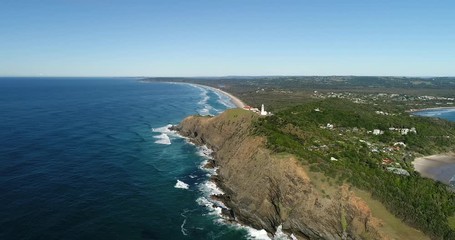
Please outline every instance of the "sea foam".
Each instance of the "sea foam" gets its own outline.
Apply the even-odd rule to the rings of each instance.
[[[155,141],[155,143],[160,144],[170,145],[171,144],[171,140],[169,136],[178,136],[176,132],[169,129],[169,128],[173,126],[170,124],[167,125],[162,127],[156,128],[152,128],[152,131],[158,133],[162,133],[159,135],[153,137],[157,139],[159,139]]]
[[[192,86],[200,90],[201,91],[200,95],[202,98],[198,103],[201,107],[201,108],[197,110],[200,115],[215,115],[220,113],[223,111],[216,108],[209,104],[209,102],[210,98],[209,93],[213,93],[218,97],[217,102],[223,105],[227,108],[235,108],[235,104],[232,101],[231,97],[225,94],[221,91],[215,88],[210,87],[206,86],[202,86],[193,84],[189,84]]]
[[[184,181],[177,180],[177,182],[174,187],[176,188],[183,189],[188,189],[189,187],[189,185],[188,184],[183,182]]]
[[[170,145],[171,143],[171,141],[168,135],[164,133],[161,134],[157,136],[154,136],[154,138],[159,139],[155,141],[155,143],[160,144]]]
[[[201,91],[200,95],[202,99],[197,104],[201,106],[201,108],[197,110],[199,114],[203,116],[210,115],[211,115],[211,112],[209,111],[213,110],[213,107],[208,104],[208,102],[210,98],[208,94],[209,92],[206,88],[191,84],[191,85]]]
[[[218,90],[214,90],[214,92],[217,96],[218,98],[218,102],[225,106],[225,107],[230,108],[234,108],[236,107],[234,103],[232,101],[231,97],[223,93]]]
[[[222,210],[227,208],[223,202],[216,200],[211,197],[214,195],[222,195],[225,193],[212,181],[208,180],[199,184],[198,187],[199,191],[203,194],[196,201],[199,205],[204,206],[208,209],[210,215],[215,215],[218,217],[216,221],[221,224],[226,224],[239,229],[243,229],[247,231],[247,238],[253,240],[285,240],[290,239],[294,240],[295,238],[293,235],[289,236],[282,232],[282,228],[281,225],[278,227],[274,237],[270,238],[267,233],[264,229],[259,230],[237,223],[227,223],[222,215]],[[206,171],[208,178],[217,174],[217,168],[211,169],[204,168],[204,167],[210,159],[213,159],[212,155],[213,151],[205,145],[203,145],[196,148],[198,149],[197,154],[204,159],[201,164],[200,168]]]
[[[248,239],[261,240],[271,240],[271,239],[267,234],[267,232],[263,229],[259,230],[253,229],[255,228],[243,227],[243,226],[240,228],[245,228],[247,230],[248,234]]]
[[[259,230],[236,223],[227,223],[225,219],[222,216],[222,209],[227,208],[224,203],[211,197],[214,195],[221,195],[225,193],[213,182],[208,180],[199,184],[198,183],[198,188],[202,195],[195,201],[200,205],[205,207],[208,209],[209,215],[213,215],[217,216],[217,222],[221,224],[226,224],[234,228],[243,229],[248,232],[247,239],[262,240],[272,240],[264,229]],[[201,115],[212,115],[211,112],[215,112],[219,113],[221,112],[209,105],[210,96],[208,95],[210,90],[217,95],[218,102],[228,108],[234,108],[235,106],[230,97],[221,92],[209,87],[201,87],[197,85],[191,84],[190,85],[200,90],[201,100],[197,103],[202,107],[197,111]],[[213,159],[213,150],[204,145],[197,147],[197,154],[202,157],[203,160],[200,165],[200,168],[207,172],[209,178],[217,174],[217,168],[208,169],[203,167],[208,163],[209,160]],[[290,237],[283,233],[280,226],[275,234],[276,236],[272,239],[294,239],[293,236]],[[188,234],[184,226],[186,222],[186,217],[182,223],[181,230],[183,235]],[[182,184],[187,184],[178,180],[176,186]],[[188,139],[187,143],[194,145]]]
[[[172,127],[172,124],[168,124],[168,125],[161,127],[156,128],[152,128],[153,133],[154,132],[165,133],[171,133],[175,131],[172,131],[168,128]]]
[[[206,145],[202,145],[202,146],[197,147],[197,154],[200,156],[205,158],[206,159],[212,159],[212,156],[211,156],[213,152],[213,150],[209,149]]]
[[[223,219],[222,214],[222,209],[227,208],[223,202],[216,200],[211,197],[214,195],[221,195],[225,193],[213,182],[208,180],[198,185],[198,189],[203,195],[195,201],[200,205],[206,207],[208,210],[210,215],[214,215],[218,217],[216,221],[220,224],[226,224],[232,227],[246,230],[248,233],[248,239],[261,240],[270,240],[265,230],[259,230],[236,223],[228,223]],[[207,160],[213,159],[212,155],[213,151],[204,145],[197,148],[198,149],[197,153],[205,160],[199,166],[207,172],[209,177],[216,175],[216,169],[207,169],[202,167],[209,161]]]
[[[273,237],[274,238],[270,238],[267,233],[264,229],[259,230],[249,227],[241,225],[236,226],[238,227],[247,230],[248,234],[247,238],[253,240],[297,240],[297,239],[292,233],[290,236],[286,234],[282,231],[282,225],[279,225]]]
[[[417,112],[417,115],[425,116],[430,117],[434,117],[443,115],[448,114],[455,112],[455,108],[449,108],[447,109],[436,109],[424,110],[420,112]]]

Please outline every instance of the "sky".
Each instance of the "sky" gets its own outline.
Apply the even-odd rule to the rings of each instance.
[[[292,0],[161,0],[0,0],[0,76],[197,76],[264,75],[358,75],[407,76],[455,76],[455,1],[439,0],[418,1],[396,0]]]

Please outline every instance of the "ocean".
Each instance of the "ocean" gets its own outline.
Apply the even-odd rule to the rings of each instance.
[[[209,195],[220,190],[208,180],[211,173],[201,167],[208,158],[207,149],[189,144],[187,140],[167,130],[168,124],[177,124],[187,116],[192,114],[215,115],[234,106],[228,97],[213,90],[186,84],[145,83],[133,78],[0,78],[0,239],[232,239],[267,239],[265,232],[224,223],[219,216],[220,209],[213,207]]]
[[[435,117],[448,120],[454,122],[455,120],[455,107],[451,108],[433,109],[415,112],[414,114],[416,115],[430,117]]]
[[[214,207],[209,195],[221,191],[207,179],[214,173],[202,168],[210,153],[208,149],[192,145],[185,139],[167,129],[168,124],[177,124],[187,116],[192,114],[215,115],[234,106],[228,97],[210,89],[187,84],[145,83],[133,78],[0,78],[0,239],[149,239],[268,239],[264,231],[259,231],[238,225],[226,224],[220,217],[220,208]],[[455,110],[422,111],[420,115],[440,117],[455,121]]]

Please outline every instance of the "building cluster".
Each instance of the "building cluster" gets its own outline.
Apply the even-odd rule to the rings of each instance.
[[[356,139],[361,143],[366,145],[372,154],[378,157],[383,156],[382,161],[377,162],[382,165],[384,170],[399,175],[409,176],[409,172],[401,166],[399,162],[400,156],[404,153],[407,146],[405,143],[400,141],[388,144],[378,143],[373,143],[362,139],[358,139],[359,135],[357,134],[366,134],[379,135],[384,134],[385,131],[395,132],[402,135],[413,134],[417,134],[416,127],[406,128],[391,127],[385,130],[375,129],[371,131],[365,129],[340,127],[335,126],[333,123],[328,123],[318,126],[322,129],[326,129],[332,131],[338,131],[340,136],[344,136],[351,140]],[[313,151],[328,152],[330,147],[326,145],[320,145],[322,144],[316,141],[314,146],[308,146],[308,150]],[[343,160],[332,156],[328,159],[332,162],[335,162]],[[336,144],[332,144],[330,148],[337,148]],[[317,113],[321,109],[314,109]]]
[[[402,135],[408,135],[406,134],[412,133],[416,134],[417,132],[415,128],[416,127],[408,128],[398,128],[392,127],[387,130],[391,131],[395,131],[398,132]],[[370,133],[374,135],[380,135],[384,134],[384,131],[379,129],[375,129],[372,131],[367,131],[367,133]]]
[[[324,126],[325,125],[319,127],[322,129],[334,129],[334,125],[330,123],[328,123]]]
[[[417,99],[422,100],[437,100],[450,101],[454,101],[455,99],[455,98],[448,97],[432,96],[420,96],[418,97],[417,98]]]
[[[396,116],[396,114],[391,113],[393,114],[387,112],[381,111],[375,111],[375,113],[379,115],[390,116],[388,115],[392,116]]]
[[[328,98],[335,98],[348,99],[355,103],[363,104],[368,103],[375,103],[379,101],[383,103],[402,103],[406,104],[410,107],[412,106],[420,109],[433,104],[440,106],[445,106],[452,107],[455,103],[455,98],[451,97],[431,96],[426,95],[420,96],[414,96],[405,94],[387,93],[378,93],[364,94],[348,92],[327,92],[327,93],[315,91],[312,96],[315,98],[325,99]],[[381,111],[377,111],[376,114],[385,115],[395,115],[393,114]]]

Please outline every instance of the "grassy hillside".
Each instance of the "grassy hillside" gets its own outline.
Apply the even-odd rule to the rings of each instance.
[[[396,216],[405,222],[422,230],[427,234],[435,238],[446,239],[455,239],[455,233],[452,222],[455,211],[455,195],[446,185],[423,178],[412,169],[411,162],[416,155],[437,153],[453,150],[455,145],[455,124],[437,119],[418,117],[394,110],[393,106],[354,103],[344,99],[333,98],[313,102],[283,110],[270,117],[259,119],[255,124],[254,130],[255,134],[267,136],[268,147],[276,152],[284,152],[294,154],[313,171],[321,172],[330,177],[334,184],[348,183],[371,193],[373,197],[381,202]],[[403,129],[408,129],[407,135],[403,135]],[[415,133],[408,130],[415,129]]]

